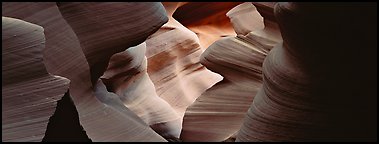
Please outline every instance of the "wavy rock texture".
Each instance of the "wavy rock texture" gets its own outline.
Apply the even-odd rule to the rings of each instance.
[[[145,42],[137,46],[129,48],[123,52],[117,53],[111,57],[107,70],[101,78],[110,90],[118,95],[126,107],[131,110],[161,135],[168,138],[173,137],[179,138],[181,128],[180,117],[170,105],[156,94],[155,87],[147,73],[147,59],[145,55],[146,49],[146,44]]]
[[[117,95],[107,92],[102,86],[100,81],[96,88],[95,92],[91,83],[89,67],[85,57],[75,34],[70,27],[62,17],[57,7],[52,3],[3,3],[3,15],[9,15],[41,23],[45,30],[47,42],[47,47],[44,53],[44,61],[47,66],[50,73],[57,73],[71,79],[70,88],[70,94],[79,114],[79,118],[80,122],[90,138],[94,141],[164,141],[164,139],[157,134],[136,115],[125,107]],[[157,4],[148,3],[151,5],[157,6]],[[123,9],[126,14],[128,12]],[[155,25],[149,27],[155,27]]]
[[[225,79],[213,86],[201,95],[187,110],[185,114],[181,138],[185,141],[223,141],[237,132],[242,124],[244,117],[254,97],[262,84],[261,78],[262,68],[262,63],[268,52],[272,47],[280,41],[266,32],[263,28],[263,19],[255,9],[251,3],[244,3],[232,9],[228,14],[232,17],[232,21],[237,33],[252,30],[252,31],[245,36],[239,35],[235,37],[224,38],[215,42],[202,54],[201,63],[211,70],[222,75]],[[256,19],[246,20],[246,17],[256,17]],[[249,25],[253,26],[245,27]]]
[[[198,96],[208,88],[221,79],[219,75],[211,72],[199,63],[201,53],[203,52],[200,46],[199,41],[195,34],[175,20],[172,16],[175,10],[180,4],[176,3],[164,3],[169,17],[168,23],[164,25],[146,41],[147,47],[146,56],[148,59],[148,68],[147,70],[150,77],[156,88],[156,91],[159,96],[170,104],[172,108],[174,108],[180,117],[180,129],[185,110],[189,105],[193,103]]]
[[[377,55],[368,53],[376,51],[375,37],[376,33],[372,31],[376,24],[371,21],[376,19],[376,6],[369,3],[352,4],[348,3],[278,3],[275,8],[275,12],[284,42],[272,49],[263,63],[263,86],[256,96],[238,133],[236,141],[360,141],[375,140],[376,128],[372,127],[376,125],[376,110],[370,108],[376,105],[376,92],[373,86],[375,82],[372,78],[373,74],[369,69],[375,67],[372,59]],[[360,71],[355,71],[352,65],[359,65],[363,63],[368,64],[360,67]],[[360,47],[363,52],[355,50]],[[359,103],[355,102],[359,99]]]
[[[45,38],[43,33],[44,29],[40,26],[17,19],[5,17],[2,17],[2,103],[2,141],[41,141],[45,133],[50,116],[52,115],[56,107],[56,103],[64,94],[68,88],[69,80],[62,77],[50,75],[47,71],[43,62],[42,50],[45,48]]]

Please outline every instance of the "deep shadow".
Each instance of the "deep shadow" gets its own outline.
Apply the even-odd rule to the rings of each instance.
[[[283,39],[289,47],[286,48],[289,52],[299,58],[299,62],[307,64],[308,73],[312,76],[310,80],[312,83],[309,88],[313,90],[313,96],[325,105],[325,110],[327,117],[327,124],[322,139],[317,139],[323,141],[377,141],[377,32],[377,3],[296,3],[296,7],[288,5],[281,5],[277,4],[275,8],[275,15],[280,27]]]
[[[88,137],[86,133],[83,129],[79,122],[79,118],[78,113],[75,106],[72,101],[69,94],[68,90],[63,97],[62,98],[62,99],[57,102],[57,106],[54,114],[50,117],[46,132],[45,131],[45,136],[42,141],[45,142],[93,142]]]

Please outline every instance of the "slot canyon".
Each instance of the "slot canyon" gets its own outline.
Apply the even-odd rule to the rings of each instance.
[[[377,142],[377,2],[169,2],[2,2],[2,142],[9,142]]]

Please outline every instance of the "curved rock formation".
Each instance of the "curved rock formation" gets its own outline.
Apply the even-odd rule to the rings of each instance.
[[[281,40],[263,30],[263,18],[259,17],[255,19],[247,20],[244,18],[260,16],[251,3],[244,3],[227,12],[231,18],[237,33],[243,33],[249,30],[253,30],[245,36],[241,35],[234,37],[224,38],[219,40],[214,43],[202,54],[201,63],[211,70],[222,75],[225,79],[213,86],[201,95],[187,110],[185,114],[181,138],[185,141],[223,141],[238,131],[242,123],[244,117],[255,95],[261,86],[262,63],[268,52],[272,47]],[[244,27],[249,25],[253,26]]]
[[[178,137],[186,141],[377,141],[376,89],[377,15],[375,3],[281,3],[276,6],[274,15],[274,2],[224,2],[216,3],[202,2],[160,3],[68,3],[54,2],[46,3],[32,2],[24,3],[2,2],[2,15],[10,18],[3,18],[3,87],[2,98],[3,102],[2,135],[4,141],[54,141],[58,139],[65,141],[85,140],[100,141],[181,141]],[[58,116],[61,112],[70,113],[72,117]],[[68,78],[71,83],[67,92],[68,80],[61,77]],[[50,132],[63,131],[69,135]],[[280,43],[282,33],[284,42]],[[80,131],[80,137],[74,133]],[[280,35],[278,23],[281,29]],[[207,70],[205,66],[214,72]]]
[[[98,79],[104,72],[107,67],[110,58],[113,54],[124,50],[131,46],[136,45],[144,41],[149,35],[153,33],[162,25],[167,21],[163,7],[160,3],[60,3],[58,7],[63,17],[73,29],[79,41],[90,67],[91,71],[90,75],[93,86],[89,85],[90,89],[94,88],[94,93],[82,99],[88,104],[93,106],[86,108],[86,112],[79,116],[84,128],[86,129],[88,136],[97,141],[164,141],[164,139],[152,131],[150,127],[131,111],[125,107],[121,100],[116,94],[108,92],[104,84]],[[104,127],[99,127],[100,124],[111,123],[116,125],[107,125]],[[97,119],[98,124],[88,121]],[[135,12],[140,9],[144,9],[143,13]],[[110,138],[106,133],[113,133]],[[103,105],[98,105],[99,102],[104,103]],[[103,35],[108,35],[105,39]],[[141,26],[137,29],[134,27]],[[94,99],[93,95],[98,99]],[[138,133],[134,132],[138,129]]]
[[[263,65],[263,87],[256,96],[248,112],[240,131],[238,132],[236,141],[327,141],[366,140],[375,138],[374,134],[375,128],[367,126],[375,123],[372,119],[376,114],[369,107],[376,105],[373,101],[377,97],[372,93],[374,81],[370,80],[371,74],[367,70],[373,66],[372,58],[377,56],[359,52],[355,48],[360,47],[362,51],[372,52],[377,49],[373,45],[376,32],[371,32],[374,25],[369,22],[374,19],[376,7],[370,4],[324,3],[280,3],[275,6],[275,15],[280,26],[284,42],[271,50]],[[356,72],[351,65],[365,63],[370,66],[362,66],[363,71]],[[360,103],[355,102],[359,99]]]
[[[146,55],[148,59],[148,73],[156,88],[156,91],[159,96],[170,104],[172,108],[174,108],[180,117],[180,130],[181,128],[182,118],[187,107],[194,102],[197,97],[209,87],[221,79],[219,75],[215,74],[204,68],[200,63],[200,56],[203,51],[200,46],[199,41],[195,33],[189,30],[174,19],[172,15],[179,5],[178,3],[170,3],[163,3],[166,8],[169,19],[168,23],[164,25],[146,41],[147,47]]]
[[[114,54],[111,58],[107,69],[101,78],[110,91],[117,94],[123,102],[126,107],[138,115],[142,120],[153,128],[157,132],[165,138],[179,138],[181,128],[180,117],[168,103],[161,98],[157,96],[154,85],[147,73],[147,59],[145,55],[146,48],[146,44],[145,42],[137,46],[129,48],[123,52]]]
[[[135,46],[145,41],[147,37],[157,31],[168,20],[165,13],[164,7],[159,3],[60,3],[59,8],[64,18],[72,28],[77,36],[90,67],[92,84],[95,84],[97,80],[103,73],[106,69],[110,58],[114,53],[120,52],[131,46]],[[143,10],[143,12],[136,12]]]
[[[52,115],[56,107],[56,103],[64,94],[68,88],[69,80],[62,77],[50,75],[47,71],[43,62],[42,50],[45,48],[45,38],[43,33],[44,29],[40,26],[17,19],[5,17],[2,17],[2,103],[2,141],[41,141],[45,133],[50,116]]]
[[[119,98],[115,95],[107,92],[106,89],[101,89],[102,84],[96,85],[97,88],[95,92],[91,83],[89,67],[79,43],[75,34],[70,27],[62,17],[58,9],[54,3],[3,3],[3,15],[10,15],[31,21],[40,23],[46,30],[47,47],[44,53],[44,61],[47,66],[50,73],[56,73],[65,76],[71,80],[70,87],[70,95],[78,111],[80,122],[90,138],[94,141],[164,141],[164,139],[157,134],[136,115],[125,107]],[[107,125],[111,123],[113,125]]]

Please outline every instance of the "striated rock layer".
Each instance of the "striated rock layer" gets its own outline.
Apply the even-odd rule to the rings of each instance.
[[[196,34],[186,28],[173,18],[172,15],[176,9],[181,4],[168,2],[170,3],[163,3],[166,8],[169,19],[168,23],[164,25],[146,41],[147,48],[146,52],[146,56],[148,60],[148,64],[147,71],[151,79],[155,86],[157,94],[163,99],[169,103],[179,116],[180,118],[179,131],[181,128],[182,118],[187,107],[194,102],[197,97],[208,88],[221,79],[219,75],[211,72],[200,64],[200,56],[203,51],[200,46],[199,41]]]
[[[40,25],[44,28],[44,32],[46,39],[46,47],[43,51],[43,55],[44,63],[48,72],[57,75],[65,77],[71,80],[70,86],[77,83],[71,81],[76,81],[75,77],[78,75],[84,79],[87,77],[83,75],[88,68],[85,58],[75,34],[70,27],[62,17],[55,3],[51,2],[2,2],[2,15],[4,16],[16,18]],[[66,59],[70,59],[70,61],[62,61]],[[70,87],[76,87],[75,85]]]
[[[17,19],[5,17],[2,17],[2,103],[2,141],[41,141],[45,134],[48,122],[56,107],[56,103],[64,94],[68,88],[69,80],[62,77],[50,75],[47,71],[43,62],[42,50],[45,48],[45,38],[43,33],[44,29],[40,26]]]
[[[65,77],[70,79],[70,94],[67,95],[70,99],[75,97],[74,102],[82,95],[83,89],[86,82],[90,80],[89,73],[88,74],[89,68],[84,55],[81,49],[78,41],[74,33],[70,27],[62,17],[55,3],[27,2],[2,2],[2,15],[18,18],[27,21],[35,23],[44,27],[44,32],[46,39],[46,47],[43,51],[43,63],[45,64],[46,68],[49,73]],[[65,129],[59,131],[69,131]]]
[[[244,36],[240,34],[236,37],[223,38],[215,42],[202,54],[201,63],[211,70],[222,75],[225,79],[213,86],[201,95],[187,110],[185,114],[181,138],[185,141],[223,141],[237,132],[241,125],[244,117],[255,95],[261,86],[262,63],[268,52],[272,47],[281,40],[264,30],[263,19],[259,14],[251,3],[244,3],[237,6],[227,13],[231,18],[233,26],[235,27],[237,33],[245,33],[250,30],[253,31],[248,33]],[[246,20],[247,17],[253,17],[253,19]]]

